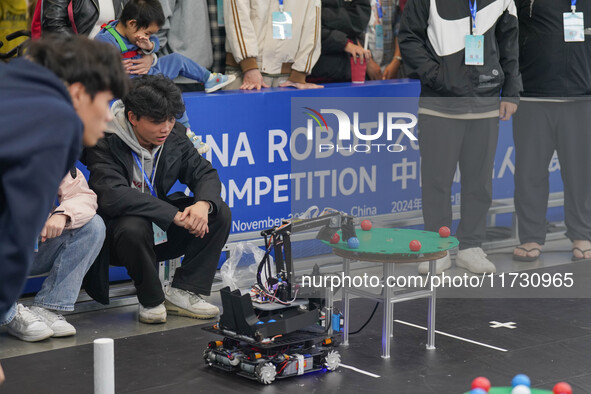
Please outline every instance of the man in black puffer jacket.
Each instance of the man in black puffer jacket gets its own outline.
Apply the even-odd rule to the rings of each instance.
[[[442,226],[452,226],[451,188],[458,161],[461,174],[461,219],[456,235],[460,242],[456,265],[475,273],[495,272],[495,267],[480,247],[486,232],[486,215],[492,201],[492,171],[497,142],[499,117],[507,121],[517,109],[518,97],[522,86],[518,63],[518,24],[514,0],[409,0],[405,7],[399,37],[401,53],[409,76],[421,80],[421,95],[419,103],[419,144],[422,162],[421,166],[423,215],[426,230],[436,231]],[[448,257],[437,262],[437,273],[452,266]],[[421,264],[419,272],[426,273],[429,265]]]
[[[363,49],[364,33],[368,25],[371,13],[370,0],[322,0],[321,22],[322,26],[321,35],[322,44],[321,55],[311,73],[310,80],[316,82],[346,82],[351,81],[351,68],[349,56],[359,57],[362,61],[370,56],[369,51]]]
[[[221,184],[217,172],[208,161],[201,157],[187,136],[185,127],[176,121],[185,110],[181,93],[171,80],[162,76],[145,75],[134,79],[132,90],[122,100],[114,103],[112,108],[114,119],[107,129],[113,133],[87,152],[86,163],[90,172],[89,184],[98,196],[98,211],[105,221],[107,229],[104,248],[85,279],[85,288],[90,295],[101,302],[108,302],[108,264],[125,266],[136,287],[139,304],[139,321],[146,323],[164,323],[168,313],[197,318],[214,318],[220,311],[201,297],[209,295],[222,249],[229,235],[231,223],[231,211],[221,198]],[[174,279],[165,294],[160,283],[157,267],[159,261],[175,258],[184,255],[182,266],[175,271]],[[167,195],[177,180],[186,185],[195,196],[189,197],[180,192]]]

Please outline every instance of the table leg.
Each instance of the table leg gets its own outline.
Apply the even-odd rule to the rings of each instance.
[[[436,312],[436,287],[432,287],[431,290],[432,295],[428,297],[428,336],[426,348],[430,350],[435,349],[435,334]],[[436,260],[431,260],[429,263],[429,270],[431,279],[435,274]],[[426,286],[432,286],[429,282]]]
[[[343,283],[342,292],[342,311],[344,320],[343,333],[343,346],[348,346],[350,314],[349,313],[350,303],[348,290]],[[350,260],[345,258],[343,260],[343,271],[346,278],[350,273]]]
[[[393,328],[393,310],[391,302],[393,291],[391,287],[387,286],[387,279],[389,276],[393,276],[393,272],[394,264],[386,263],[384,265],[384,277],[383,308],[383,317],[382,340],[382,358],[390,358],[391,335]]]

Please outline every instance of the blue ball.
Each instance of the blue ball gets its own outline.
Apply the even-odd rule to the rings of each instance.
[[[527,375],[523,374],[517,374],[512,380],[512,387],[514,387],[520,385],[524,385],[528,387],[531,387],[531,383],[530,379]]]
[[[487,393],[484,389],[478,388],[474,388],[476,389],[472,389],[469,393],[470,394],[487,394]]]
[[[357,249],[359,246],[359,241],[357,237],[352,237],[348,239],[347,243],[349,248],[352,249]]]

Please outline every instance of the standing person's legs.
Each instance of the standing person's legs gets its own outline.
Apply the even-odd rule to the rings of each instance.
[[[437,231],[442,226],[451,227],[452,221],[451,196],[451,190],[453,179],[457,166],[465,132],[466,121],[462,120],[450,119],[426,115],[419,115],[419,144],[421,160],[422,204],[425,231]]]
[[[515,148],[515,173],[514,178],[515,186],[514,201],[518,223],[518,231],[521,244],[514,252],[514,259],[520,261],[533,261],[540,255],[542,246],[545,242],[546,230],[546,217],[549,189],[549,176],[548,167],[554,152],[556,142],[555,140],[556,120],[552,113],[556,112],[556,103],[546,103],[522,101],[513,119],[513,136]]]
[[[486,217],[492,201],[492,173],[497,143],[499,122],[497,118],[470,120],[470,126],[465,135],[459,161],[460,165],[461,183],[461,218],[456,235],[460,242],[459,249],[465,249],[481,246],[486,237]]]
[[[428,115],[419,115],[419,145],[421,157],[421,173],[423,214],[425,231],[437,231],[442,226],[452,227],[451,189],[462,143],[466,121],[436,117]],[[451,266],[449,255],[436,261],[436,275]],[[418,265],[418,272],[425,275],[429,269],[429,263],[425,262]]]
[[[567,229],[566,235],[573,243],[573,261],[591,260],[591,156],[588,151],[591,144],[591,131],[588,127],[591,123],[591,101],[581,101],[579,102],[557,103],[558,112],[556,116],[558,120],[558,126],[556,132],[556,146],[561,168],[561,174],[564,185],[564,200],[565,222]]]
[[[459,160],[461,179],[461,218],[456,235],[460,242],[458,254],[456,260],[456,265],[475,273],[492,273],[496,271],[494,264],[487,259],[486,255],[480,246],[486,237],[486,217],[492,201],[492,173],[497,143],[499,127],[499,121],[497,117],[484,119],[470,120],[465,135]]]

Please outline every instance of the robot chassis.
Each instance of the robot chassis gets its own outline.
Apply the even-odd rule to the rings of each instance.
[[[315,238],[327,241],[341,228],[343,241],[356,235],[352,216],[337,212],[312,219],[284,221],[282,226],[262,231],[266,247],[266,253],[257,270],[257,284],[253,285],[254,298],[249,294],[241,294],[239,290],[231,291],[229,287],[221,289],[223,314],[217,324],[204,330],[224,336],[223,340],[210,342],[202,355],[207,365],[270,385],[275,380],[322,370],[333,371],[340,365],[340,355],[336,348],[339,344],[337,336],[333,336],[332,319],[332,310],[326,307],[325,299],[316,294],[298,295],[299,289],[292,296],[294,272],[290,238],[292,233],[322,227]],[[270,251],[275,251],[275,276],[271,271]],[[266,280],[261,279],[266,270]]]

